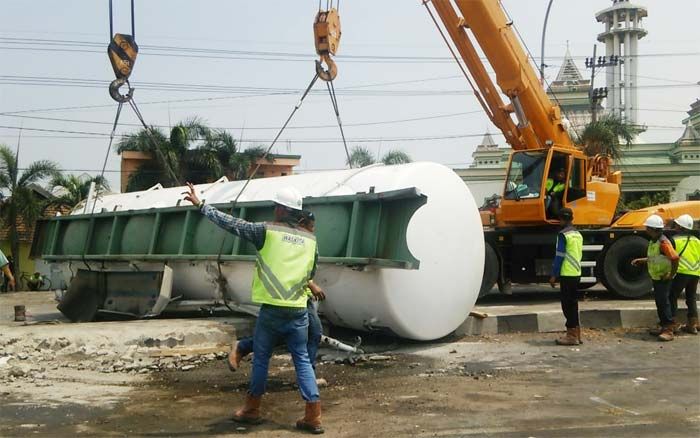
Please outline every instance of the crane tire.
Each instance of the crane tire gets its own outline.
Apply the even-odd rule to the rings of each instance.
[[[642,266],[636,267],[631,265],[632,259],[646,257],[648,241],[640,236],[625,236],[612,243],[608,250],[603,254],[601,274],[601,281],[608,290],[623,298],[632,299],[640,298],[649,295],[652,290],[652,282],[646,271],[646,267]]]
[[[499,260],[496,252],[492,246],[488,243],[485,243],[485,249],[484,270],[478,298],[480,298],[488,294],[492,289],[496,283],[498,278],[500,266]]]

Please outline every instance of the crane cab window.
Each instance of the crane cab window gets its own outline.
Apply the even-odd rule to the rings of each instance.
[[[545,206],[547,218],[552,219],[558,218],[559,211],[563,205],[567,182],[568,156],[565,154],[555,152],[552,157],[548,174],[545,184]]]
[[[545,152],[522,151],[513,154],[506,184],[506,190],[504,194],[504,199],[514,200],[530,198],[539,198],[541,193],[544,170],[547,156]]]
[[[571,175],[569,180],[566,198],[567,203],[580,199],[586,196],[586,187],[585,183],[586,169],[586,163],[584,159],[575,158],[572,168]]]

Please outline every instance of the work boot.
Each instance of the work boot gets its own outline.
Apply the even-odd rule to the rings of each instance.
[[[302,430],[307,431],[313,434],[323,434],[324,430],[321,426],[321,404],[319,400],[315,402],[307,402],[306,404],[304,417],[300,419],[296,423],[296,428]]]
[[[686,333],[693,334],[698,334],[699,322],[698,318],[696,317],[692,317],[688,319],[688,323],[684,326],[683,325],[683,329]]]
[[[657,326],[650,329],[649,330],[648,332],[650,335],[657,336],[661,334],[663,330],[663,328],[661,325],[657,325]]]
[[[232,346],[232,348],[227,358],[228,367],[230,371],[235,372],[238,368],[241,361],[244,356],[239,352],[238,348],[238,343],[236,340]]]
[[[235,412],[232,419],[237,422],[249,424],[258,424],[262,422],[262,418],[260,414],[261,396],[256,397],[247,393],[244,406]]]
[[[581,328],[582,327],[579,326],[575,327],[575,331],[576,337],[578,341],[579,344],[583,344],[581,337]]]
[[[567,328],[566,335],[556,340],[556,344],[570,346],[575,345],[579,345],[578,334],[577,336],[576,328]]]
[[[665,342],[672,341],[674,338],[673,324],[668,324],[670,325],[665,326],[662,331],[658,336],[658,340],[661,341]]]
[[[674,334],[676,334],[680,333],[682,327],[680,323],[672,322],[669,326]],[[652,335],[657,336],[661,334],[664,330],[663,326],[659,325],[659,326],[653,328],[649,330],[649,334]]]

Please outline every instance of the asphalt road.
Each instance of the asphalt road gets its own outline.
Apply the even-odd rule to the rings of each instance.
[[[459,339],[441,343],[415,343],[383,338],[367,339],[368,349],[387,356],[353,365],[335,363],[331,358],[318,366],[319,374],[331,384],[321,389],[327,437],[461,437],[480,436],[503,437],[683,437],[700,436],[700,336],[682,336],[670,343],[660,343],[641,331],[586,331],[586,344],[575,347],[560,347],[553,344],[556,334],[535,334]],[[187,371],[154,372],[138,380],[125,380],[118,384],[128,391],[106,403],[80,403],[68,393],[51,400],[51,386],[66,382],[51,382],[41,397],[3,390],[0,396],[0,436],[151,436],[248,435],[258,437],[283,437],[300,435],[290,426],[303,411],[288,354],[281,353],[273,359],[269,388],[263,404],[265,424],[242,428],[229,418],[243,399],[251,364],[246,361],[239,372],[231,375],[221,360]],[[75,393],[100,392],[108,383],[95,378],[73,374],[67,377]]]

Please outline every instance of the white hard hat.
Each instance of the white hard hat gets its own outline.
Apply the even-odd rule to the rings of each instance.
[[[659,229],[663,229],[664,227],[664,223],[663,219],[659,216],[654,214],[654,215],[649,216],[646,220],[645,219],[644,226],[651,228]]]
[[[295,188],[291,187],[286,187],[277,192],[274,197],[273,200],[275,203],[286,207],[295,210],[302,210],[302,196],[300,192]]]
[[[688,230],[692,230],[693,228],[693,218],[688,214],[684,214],[675,219],[674,222],[681,227]]]

